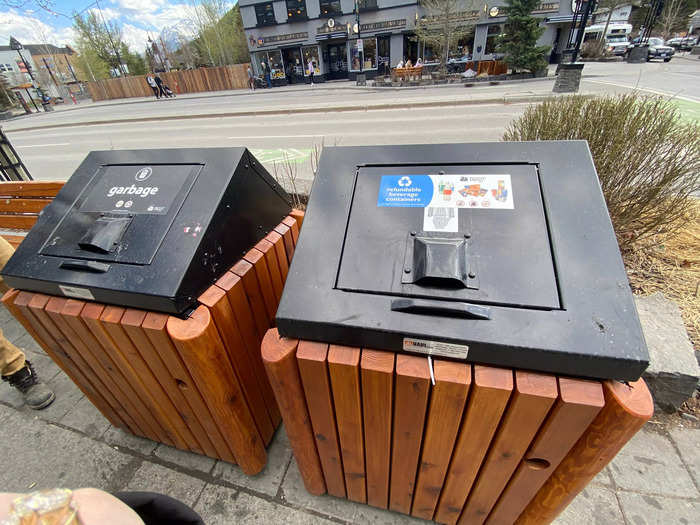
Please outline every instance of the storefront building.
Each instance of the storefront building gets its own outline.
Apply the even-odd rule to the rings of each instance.
[[[330,80],[353,79],[362,71],[369,78],[387,74],[399,61],[409,59],[414,63],[419,56],[427,63],[437,59],[429,47],[417,37],[414,31],[417,23],[425,22],[426,14],[417,1],[393,0],[360,0],[360,24],[355,23],[354,0],[239,0],[240,8],[254,71],[259,75],[263,73],[263,61],[270,69],[271,80],[275,85],[309,82],[311,66],[314,72],[314,82]],[[468,37],[460,41],[459,53],[470,55],[472,60],[491,60],[495,58],[496,36],[501,33],[506,18],[502,0],[497,0],[492,4],[485,4],[479,10],[466,7],[461,15],[465,25],[474,28]],[[572,16],[572,2],[542,2],[533,13],[547,28],[537,44],[553,46],[553,55],[565,45]]]

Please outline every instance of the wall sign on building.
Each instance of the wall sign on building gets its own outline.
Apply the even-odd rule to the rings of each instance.
[[[259,39],[259,44],[260,45],[268,44],[276,42],[294,40],[304,40],[308,38],[308,32],[300,32],[298,33],[285,34],[277,35],[273,35]],[[261,39],[263,43],[260,43]]]
[[[392,28],[402,27],[406,26],[406,19],[399,19],[397,20],[391,20],[380,22],[361,24],[360,28],[362,32],[373,31]]]

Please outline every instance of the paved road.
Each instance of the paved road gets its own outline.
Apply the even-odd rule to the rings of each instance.
[[[66,127],[57,129],[10,133],[11,139],[35,179],[62,180],[68,178],[88,152],[92,150],[182,147],[230,146],[246,145],[268,161],[268,169],[272,169],[272,161],[281,159],[280,147],[296,160],[300,178],[310,182],[310,156],[313,145],[354,145],[426,143],[499,140],[509,121],[524,110],[526,104],[508,105],[489,104],[456,108],[439,108],[365,111],[295,115],[280,115],[266,118],[250,117],[215,119],[194,119],[177,121]]]
[[[283,158],[282,149],[294,160],[303,189],[308,189],[312,177],[310,158],[313,145],[357,145],[426,143],[499,140],[507,124],[525,109],[525,103],[460,105],[466,99],[503,97],[512,98],[551,93],[552,80],[520,84],[469,88],[453,87],[398,91],[352,90],[348,85],[329,84],[326,89],[305,87],[289,91],[281,89],[251,93],[231,93],[224,96],[182,97],[172,100],[101,104],[93,104],[78,109],[31,116],[10,122],[3,127],[36,179],[60,180],[68,178],[89,151],[103,149],[226,146],[244,145],[256,151],[272,171],[273,161]],[[674,59],[671,63],[627,64],[590,63],[586,65],[586,77],[581,90],[588,93],[625,92],[634,86],[700,101],[700,60]],[[224,111],[292,110],[274,115],[217,116]],[[329,108],[327,112],[294,114],[293,108]],[[443,104],[455,102],[454,106],[416,107],[416,103],[427,101]],[[372,104],[399,104],[389,109],[365,109]],[[110,123],[111,119],[147,119],[147,121]],[[354,111],[339,111],[331,109],[338,106],[355,106]],[[49,124],[58,126],[51,129],[26,129]],[[174,116],[184,117],[177,120],[159,120]],[[104,122],[96,125],[85,125],[97,121]]]

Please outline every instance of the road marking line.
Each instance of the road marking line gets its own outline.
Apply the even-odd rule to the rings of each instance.
[[[637,86],[633,86],[612,82],[607,81],[593,80],[586,78],[581,79],[584,81],[601,84],[611,85],[628,89],[650,92],[651,93],[664,96],[665,97],[693,102],[699,102],[700,100],[693,98],[681,96],[677,94],[672,94],[648,88],[641,87]]]
[[[299,134],[297,135],[260,135],[256,136],[252,135],[234,136],[226,137],[229,139],[239,139],[244,138],[255,139],[278,138],[321,138],[325,135],[317,134]]]
[[[41,147],[62,146],[70,145],[70,143],[51,143],[47,144],[25,145],[12,144],[16,147],[19,148],[28,148]]]

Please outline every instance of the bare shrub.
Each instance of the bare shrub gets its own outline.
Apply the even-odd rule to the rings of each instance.
[[[696,124],[684,124],[680,121],[677,108],[670,101],[657,97],[641,97],[635,94],[592,98],[580,96],[558,97],[530,107],[508,126],[502,139],[508,141],[555,140],[587,140],[621,249],[625,250],[659,241],[660,236],[675,232],[689,220],[693,213],[694,195],[700,194],[700,126]]]

